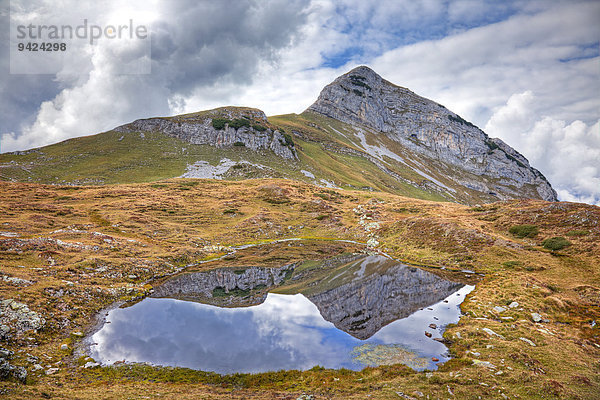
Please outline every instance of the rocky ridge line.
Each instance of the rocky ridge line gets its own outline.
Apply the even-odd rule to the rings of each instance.
[[[500,139],[490,138],[479,128],[437,103],[417,95],[409,90],[392,84],[367,67],[361,66],[339,77],[323,89],[318,98],[307,110],[356,126],[363,126],[380,133],[399,143],[414,154],[421,155],[433,160],[438,160],[456,169],[480,176],[484,175],[495,181],[486,183],[482,180],[466,179],[450,175],[446,177],[459,184],[478,191],[492,193],[501,199],[518,197],[520,190],[526,185],[533,185],[540,198],[550,201],[557,201],[556,193],[543,175],[537,170],[531,167],[527,159]]]
[[[117,127],[115,131],[124,133],[137,132],[152,132],[157,131],[193,144],[207,144],[219,148],[238,146],[243,146],[255,151],[260,150],[271,150],[277,155],[285,159],[298,159],[293,143],[286,137],[285,133],[268,125],[267,118],[262,110],[252,109],[238,109],[231,107],[212,110],[205,116],[194,115],[188,116],[184,115],[170,118],[158,118],[140,119],[128,124]],[[234,120],[247,121],[247,126],[231,126]],[[226,121],[220,129],[216,128],[215,120]]]

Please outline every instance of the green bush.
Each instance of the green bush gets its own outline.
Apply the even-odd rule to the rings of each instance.
[[[507,268],[513,268],[522,266],[522,262],[517,260],[511,260],[509,261],[503,262],[502,265],[503,266]]]
[[[553,237],[551,238],[546,239],[542,242],[542,246],[547,249],[553,251],[560,250],[571,245],[571,244],[568,240],[563,237]]]
[[[241,147],[245,147],[245,143],[238,141],[233,144],[235,146]]]
[[[260,132],[262,132],[266,130],[267,128],[261,125],[257,124],[252,124],[252,128],[257,131]]]
[[[589,234],[590,232],[587,230],[573,230],[566,233],[567,236],[585,236]]]
[[[223,130],[228,123],[231,122],[227,119],[219,118],[214,118],[212,121],[212,125],[215,129],[219,130]]]
[[[290,135],[286,133],[281,134],[283,135],[284,141],[280,143],[284,146],[294,146],[294,143],[292,138],[291,135]]]
[[[242,127],[250,127],[250,123],[248,120],[241,118],[237,118],[239,119],[235,119],[229,123],[229,126],[237,130],[238,129]]]
[[[532,238],[537,235],[539,231],[537,226],[526,224],[521,225],[517,225],[510,227],[509,232],[516,237],[521,238],[527,237]]]

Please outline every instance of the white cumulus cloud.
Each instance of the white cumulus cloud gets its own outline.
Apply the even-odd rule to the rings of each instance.
[[[491,136],[500,138],[518,150],[529,159],[530,163],[535,166],[546,176],[556,189],[560,200],[585,202],[600,205],[600,120],[590,126],[579,120],[570,123],[548,116],[540,116],[535,112],[536,96],[530,91],[511,95],[504,106],[498,108],[485,126],[485,131]]]

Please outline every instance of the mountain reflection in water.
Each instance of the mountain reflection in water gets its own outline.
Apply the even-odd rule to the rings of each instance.
[[[402,362],[416,369],[435,368],[432,357],[447,361],[446,346],[432,339],[441,337],[441,328],[449,323],[456,322],[460,315],[458,306],[473,287],[446,280],[426,271],[403,265],[382,256],[366,256],[331,269],[330,273],[297,287],[299,293],[291,296],[266,292],[271,289],[297,281],[302,282],[302,273],[295,274],[289,266],[282,269],[253,267],[242,270],[224,269],[181,275],[156,288],[155,298],[148,298],[129,308],[111,310],[107,318],[108,323],[92,336],[92,357],[105,364],[120,360],[186,367],[222,373],[270,371],[284,369],[307,369],[317,365],[329,368],[360,369],[368,365]],[[225,308],[199,302],[229,305]],[[430,339],[424,335],[425,329],[433,335]],[[438,329],[428,328],[434,322]],[[193,300],[185,301],[165,297]]]

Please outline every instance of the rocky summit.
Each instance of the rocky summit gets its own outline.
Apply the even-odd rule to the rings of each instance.
[[[556,193],[543,175],[529,164],[526,158],[499,139],[489,137],[479,128],[437,103],[419,96],[407,89],[388,82],[368,67],[361,66],[341,76],[322,90],[317,101],[307,110],[356,126],[356,130],[367,129],[382,134],[408,149],[414,162],[426,158],[427,163],[441,164],[453,171],[446,176],[458,184],[502,198],[520,197],[523,192],[550,201],[557,201]]]
[[[4,180],[59,184],[104,184],[146,182],[178,177],[235,180],[263,178],[285,178],[331,188],[386,192],[420,199],[478,204],[510,199],[527,198],[557,201],[556,193],[542,174],[530,165],[525,157],[499,139],[490,138],[480,129],[443,106],[387,81],[367,67],[361,66],[343,75],[324,88],[316,101],[303,113],[267,117],[261,110],[245,107],[226,107],[169,117],[141,119],[97,135],[72,139],[51,146],[0,155],[0,174]]]

